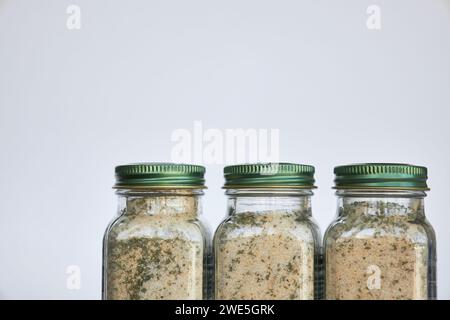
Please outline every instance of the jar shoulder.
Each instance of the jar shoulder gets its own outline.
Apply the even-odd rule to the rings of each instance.
[[[139,215],[135,216],[125,215],[121,215],[111,222],[105,233],[105,240],[108,239],[109,241],[133,238],[179,238],[192,241],[203,242],[208,238],[208,229],[200,219],[189,219],[169,218]]]
[[[339,217],[330,224],[324,235],[324,246],[340,239],[353,238],[372,238],[385,237],[404,238],[411,242],[427,244],[435,242],[434,230],[429,222],[424,217],[408,218],[404,217],[400,218],[373,216],[375,217],[363,217],[356,219],[345,217]]]
[[[227,217],[217,228],[214,237],[215,241],[224,240],[233,238],[247,236],[255,236],[263,234],[279,235],[287,235],[296,239],[313,242],[319,241],[320,235],[320,231],[316,222],[310,217],[291,215],[252,214],[254,215],[232,215]]]

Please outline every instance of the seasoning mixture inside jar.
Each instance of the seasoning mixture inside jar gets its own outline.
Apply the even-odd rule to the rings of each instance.
[[[335,167],[338,202],[338,217],[329,227],[324,238],[326,277],[326,299],[386,299],[391,300],[414,299],[434,299],[436,295],[436,284],[435,280],[436,268],[435,237],[433,229],[425,217],[424,208],[427,174],[427,168],[400,164],[362,164]]]
[[[314,181],[314,168],[310,166],[284,163],[279,164],[256,164],[229,166],[224,169],[228,199],[228,216],[217,229],[214,240],[215,262],[215,299],[313,299],[319,296],[319,288],[318,281],[320,248],[319,243],[319,230],[311,216],[311,198]]]
[[[104,239],[103,298],[116,300],[177,299],[208,299],[208,282],[211,251],[209,243],[209,235],[199,218],[201,207],[200,199],[204,185],[204,168],[200,166],[158,163],[118,166],[116,170],[117,181],[115,187],[119,196],[119,206],[118,215],[108,227]]]

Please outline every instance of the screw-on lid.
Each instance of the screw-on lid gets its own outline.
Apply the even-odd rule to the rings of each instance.
[[[204,178],[205,170],[204,166],[184,164],[162,163],[138,163],[136,164],[131,164],[118,166],[115,168],[116,180],[114,187],[118,189],[135,188],[189,188],[193,189],[198,188],[204,188]]]
[[[315,188],[314,183],[314,167],[309,165],[296,164],[290,163],[266,163],[262,164],[250,164],[234,165],[225,167],[224,170],[225,183],[224,188],[244,188],[267,187],[309,188]]]
[[[369,163],[365,164],[357,164],[338,166],[334,168],[335,178],[335,189],[357,189],[361,188],[366,189],[375,188],[407,190],[429,190],[427,183],[427,168],[423,167],[406,164],[386,163]]]

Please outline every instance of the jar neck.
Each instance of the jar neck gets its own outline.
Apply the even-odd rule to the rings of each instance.
[[[399,190],[398,191],[388,190],[356,190],[337,190],[336,194],[338,198],[338,216],[347,216],[351,215],[358,216],[383,216],[406,217],[424,217],[424,198],[427,194],[423,191]]]
[[[204,192],[200,189],[151,189],[147,190],[127,189],[122,189],[115,192],[119,196],[118,209],[120,214],[135,216],[175,217],[184,219],[195,218],[201,214],[201,197]]]
[[[225,192],[228,197],[228,215],[240,215],[248,213],[255,214],[295,214],[311,216],[311,197],[313,193],[311,189],[303,189],[285,188],[281,189],[277,188],[257,188],[253,189],[229,189]]]

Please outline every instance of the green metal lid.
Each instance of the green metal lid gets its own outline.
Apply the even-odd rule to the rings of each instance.
[[[420,190],[424,191],[429,189],[427,185],[427,168],[423,167],[406,164],[388,163],[369,163],[365,164],[357,164],[338,166],[334,168],[335,178],[335,189],[357,189],[361,188],[365,189],[376,188],[406,190]]]
[[[113,187],[118,189],[135,188],[204,188],[204,181],[205,168],[202,166],[185,164],[163,163],[139,163],[135,164],[131,164],[118,166],[115,169],[116,183]]]
[[[224,168],[225,186],[224,184],[224,189],[235,188],[276,187],[301,188],[315,188],[314,183],[314,167],[309,165],[296,164],[290,163],[265,163],[261,164],[245,164],[228,166]]]

